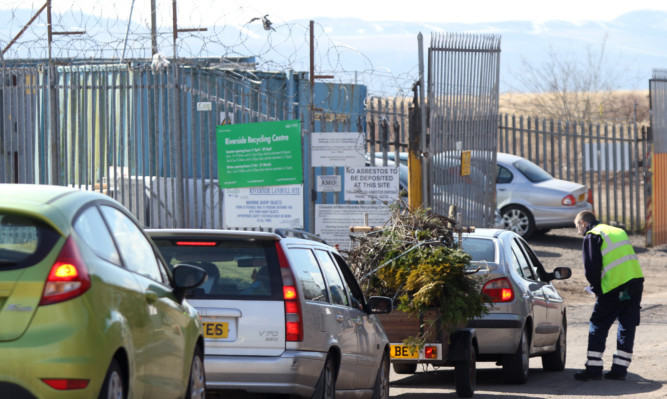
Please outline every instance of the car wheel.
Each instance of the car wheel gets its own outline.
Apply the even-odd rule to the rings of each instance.
[[[186,399],[205,399],[205,374],[203,362],[203,357],[201,349],[197,346],[194,353],[190,371],[189,381],[186,395]]]
[[[384,352],[381,362],[375,382],[373,390],[373,394],[372,399],[389,399],[390,382],[389,359],[388,355]]]
[[[415,373],[417,368],[417,364],[415,363],[393,363],[393,368],[395,373],[398,374],[413,374]]]
[[[567,330],[566,319],[564,316],[563,321],[563,326],[558,338],[556,345],[556,350],[553,352],[542,356],[543,369],[547,371],[562,371],[565,369],[566,359],[566,339],[567,337],[566,332]]]
[[[315,387],[315,391],[311,399],[333,399],[335,396],[335,383],[336,373],[334,363],[330,356],[327,356],[323,369],[321,373],[318,381]]]
[[[527,238],[533,234],[535,230],[535,226],[533,216],[526,208],[516,205],[511,205],[502,209],[501,214],[505,229],[510,230],[518,234],[524,238]]]
[[[470,358],[464,361],[459,361],[455,363],[455,379],[456,391],[458,396],[467,398],[473,396],[476,384],[476,356],[474,348],[470,347]]]
[[[99,399],[126,399],[126,389],[125,382],[123,378],[123,374],[119,364],[115,359],[113,359],[106,374],[99,396]]]
[[[526,330],[524,329],[517,349],[515,353],[510,355],[503,355],[503,371],[506,382],[512,384],[524,384],[527,380],[529,369],[529,342]]]

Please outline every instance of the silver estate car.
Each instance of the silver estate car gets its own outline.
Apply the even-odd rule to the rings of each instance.
[[[477,361],[492,361],[502,365],[505,380],[509,383],[521,384],[527,381],[530,357],[541,356],[543,370],[561,371],[565,368],[567,326],[566,307],[562,297],[550,281],[566,279],[572,275],[569,267],[559,267],[548,273],[525,240],[512,231],[495,229],[477,229],[474,233],[462,234],[461,243],[463,250],[472,256],[470,268],[478,271],[474,275],[479,276],[483,284],[482,291],[492,298],[487,315],[469,322],[469,327],[475,328],[478,341],[478,352]]]
[[[389,343],[384,330],[374,313],[390,313],[393,300],[385,297],[371,297],[367,301],[352,273],[339,253],[313,235],[301,231],[278,229],[275,234],[265,232],[181,229],[177,230],[147,230],[169,264],[187,263],[207,270],[208,280],[185,296],[188,302],[197,308],[202,319],[205,338],[204,358],[207,390],[230,390],[254,393],[285,394],[295,398],[325,398],[342,397],[389,399]]]
[[[534,163],[522,157],[498,152],[497,159],[496,202],[506,229],[510,229],[526,239],[536,231],[544,231],[554,228],[571,227],[575,216],[582,210],[592,210],[592,191],[584,185],[555,178]]]

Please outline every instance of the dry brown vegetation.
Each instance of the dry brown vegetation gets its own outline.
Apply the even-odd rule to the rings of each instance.
[[[635,122],[642,124],[649,123],[649,90],[638,91],[622,91],[587,93],[543,93],[539,94],[531,93],[504,93],[500,95],[499,104],[499,113],[504,114],[560,120],[573,120],[579,122],[618,124],[623,124]]]

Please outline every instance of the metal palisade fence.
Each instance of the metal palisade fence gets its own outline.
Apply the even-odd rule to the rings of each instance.
[[[428,70],[427,99],[429,110],[429,154],[427,167],[429,179],[428,185],[431,192],[427,194],[430,207],[437,213],[447,215],[449,206],[454,205],[461,213],[461,224],[488,228],[493,224],[495,207],[496,145],[499,92],[500,40],[498,35],[446,34],[433,34],[428,52]],[[469,170],[462,169],[467,163]]]
[[[298,114],[294,98],[301,91],[291,86],[296,79],[285,79],[285,74],[258,74],[221,70],[205,64],[178,65],[172,64],[157,68],[149,63],[136,61],[119,64],[107,63],[58,66],[5,66],[0,69],[0,113],[2,120],[0,127],[0,182],[65,185],[105,193],[123,203],[144,225],[154,227],[222,227],[222,196],[218,186],[215,137],[215,125],[292,119]]]
[[[645,189],[644,183],[650,151],[648,145],[648,127],[635,124],[621,125],[597,125],[586,123],[574,123],[536,118],[505,115],[499,117],[498,142],[498,151],[519,155],[536,163],[556,178],[576,182],[592,188],[595,213],[602,222],[622,226],[632,232],[642,232],[645,224]]]

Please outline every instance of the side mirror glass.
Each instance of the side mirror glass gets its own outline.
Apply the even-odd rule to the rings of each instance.
[[[392,312],[393,303],[392,299],[387,297],[374,296],[369,298],[367,304],[367,308],[369,313],[374,314],[384,314]]]
[[[173,277],[175,294],[181,303],[187,290],[192,289],[199,286],[206,281],[208,276],[205,270],[196,266],[185,264],[177,264],[173,269]]]
[[[571,277],[572,273],[571,269],[568,267],[557,267],[556,269],[555,267],[553,274],[556,280],[562,280],[567,279]]]

